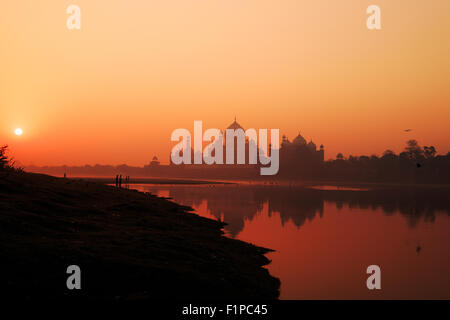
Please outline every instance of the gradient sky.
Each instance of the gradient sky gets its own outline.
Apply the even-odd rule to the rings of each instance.
[[[380,154],[387,148],[399,152],[407,139],[415,138],[423,145],[435,145],[440,154],[450,150],[450,0],[355,0],[351,1],[319,0],[163,0],[149,1],[127,0],[47,0],[43,1],[5,0],[0,2],[0,144],[10,144],[12,155],[22,164],[50,165],[117,164],[144,165],[156,154],[164,162],[168,161],[171,148],[170,135],[175,128],[187,128],[193,132],[193,120],[202,120],[206,128],[225,128],[236,117],[245,128],[279,128],[281,133],[293,138],[300,131],[304,137],[325,145],[326,158],[334,158],[339,151],[345,155]],[[382,31],[371,31],[366,28],[366,9],[371,3],[381,6]],[[71,3],[81,6],[82,26],[80,32],[66,29],[66,9]],[[18,126],[25,131],[19,138],[13,134]],[[403,130],[408,128],[414,129],[407,134]]]

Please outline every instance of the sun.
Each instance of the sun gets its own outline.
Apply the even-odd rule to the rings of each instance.
[[[23,130],[20,128],[16,128],[14,132],[15,134],[15,135],[19,136],[23,134]]]

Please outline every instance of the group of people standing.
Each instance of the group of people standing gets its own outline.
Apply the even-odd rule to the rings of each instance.
[[[124,183],[126,186],[129,185],[130,180],[130,176],[123,176],[120,174],[121,175],[116,175],[115,180],[115,184],[117,188],[121,188],[122,187],[122,183]]]

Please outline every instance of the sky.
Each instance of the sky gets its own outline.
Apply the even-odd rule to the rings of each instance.
[[[161,0],[149,1],[127,0],[42,0],[5,0],[0,2],[0,144],[9,144],[12,154],[22,165],[147,164],[155,154],[166,164],[174,143],[169,140],[172,130],[186,128],[193,132],[193,120],[202,120],[204,128],[225,128],[236,118],[244,128],[277,128],[291,139],[300,132],[306,139],[325,146],[325,159],[334,158],[339,151],[345,155],[380,154],[387,149],[401,152],[407,139],[417,139],[421,145],[434,145],[439,153],[446,154],[450,147],[450,0],[348,0],[344,1],[326,0]],[[368,30],[366,8],[374,3],[381,8],[381,30]],[[68,30],[66,7],[77,4],[81,10],[81,30]],[[14,135],[15,128],[23,128],[23,136]]]

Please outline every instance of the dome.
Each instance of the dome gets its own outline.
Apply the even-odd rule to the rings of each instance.
[[[308,147],[313,150],[316,150],[317,147],[315,143],[311,140],[308,144]]]
[[[238,123],[237,124],[236,117],[234,121],[229,127],[228,125],[227,129],[228,129],[234,130],[241,129],[245,131],[243,127]]]
[[[157,156],[154,156],[152,159],[152,160],[149,165],[152,166],[156,166],[160,165],[160,161],[159,163]]]
[[[291,142],[294,144],[301,145],[305,145],[307,143],[305,139],[302,137],[300,133],[299,133],[297,137]]]

